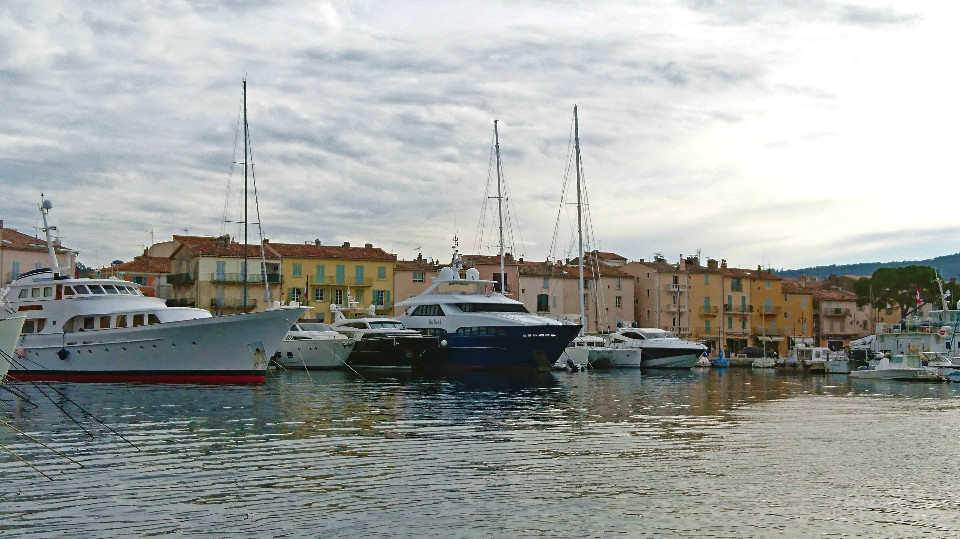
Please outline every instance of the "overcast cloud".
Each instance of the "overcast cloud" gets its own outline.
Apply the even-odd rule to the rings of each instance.
[[[152,241],[168,241],[173,234],[236,234],[240,203],[242,147],[237,145],[242,77],[248,79],[248,107],[260,216],[266,237],[276,242],[372,243],[407,260],[418,254],[448,260],[454,233],[465,251],[496,253],[496,232],[478,232],[479,221],[492,222],[488,187],[494,119],[498,119],[502,162],[509,196],[511,250],[529,259],[570,256],[570,221],[559,204],[569,150],[573,104],[579,105],[581,147],[596,245],[635,260],[661,253],[670,260],[696,252],[740,266],[798,267],[807,265],[933,257],[960,251],[960,218],[951,206],[956,174],[957,74],[953,66],[959,5],[943,1],[891,2],[776,1],[418,2],[188,1],[110,3],[31,0],[0,3],[0,215],[6,226],[33,234],[41,192],[55,204],[51,217],[64,241],[90,267],[130,259]],[[550,247],[560,215],[559,247]]]

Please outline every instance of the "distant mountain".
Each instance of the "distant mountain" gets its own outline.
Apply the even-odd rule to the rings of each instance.
[[[943,278],[948,281],[952,278],[960,277],[960,253],[924,260],[910,261],[861,263],[856,264],[819,266],[790,270],[782,270],[773,272],[782,277],[793,278],[803,275],[814,276],[824,278],[835,275],[871,276],[878,268],[893,267],[903,267],[913,265],[929,266],[938,270]]]

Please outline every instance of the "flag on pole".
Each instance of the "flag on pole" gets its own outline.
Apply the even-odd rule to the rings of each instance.
[[[916,298],[917,306],[919,307],[923,304],[921,297],[918,285],[916,288]]]

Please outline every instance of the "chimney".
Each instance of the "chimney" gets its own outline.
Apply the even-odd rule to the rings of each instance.
[[[373,244],[371,243],[366,243],[364,246],[365,249],[371,249],[373,248]]]
[[[679,260],[678,265],[678,269],[681,271],[685,271],[686,267],[686,261],[681,254],[681,258]]]
[[[321,241],[319,239],[315,239],[314,244],[316,246],[321,246]]]
[[[4,228],[3,227],[3,221],[4,220],[0,219],[0,229]]]
[[[350,243],[348,242],[343,242],[343,248],[350,248]]]
[[[422,253],[418,253],[418,254],[416,261],[418,262],[423,262]]]
[[[714,270],[718,268],[718,261],[717,261],[713,259],[708,259],[707,264],[708,269],[714,269]]]
[[[727,263],[725,259],[721,259],[721,266],[719,266],[723,269],[727,269]]]
[[[264,238],[263,241],[264,245],[265,244],[269,243],[270,240],[266,238]]]

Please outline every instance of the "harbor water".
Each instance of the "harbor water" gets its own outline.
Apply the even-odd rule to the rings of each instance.
[[[343,372],[270,372],[263,386],[212,386],[125,384],[52,384],[48,387],[6,382],[30,398],[29,402],[2,391],[1,443],[53,479],[49,480],[6,452],[0,453],[0,535],[6,539],[21,537],[477,537],[960,537],[960,489],[953,480],[960,457],[960,384],[916,384],[743,369],[697,369],[683,372],[598,371],[527,378],[477,375],[439,378],[372,376]],[[13,431],[14,426],[80,463],[82,467]]]

